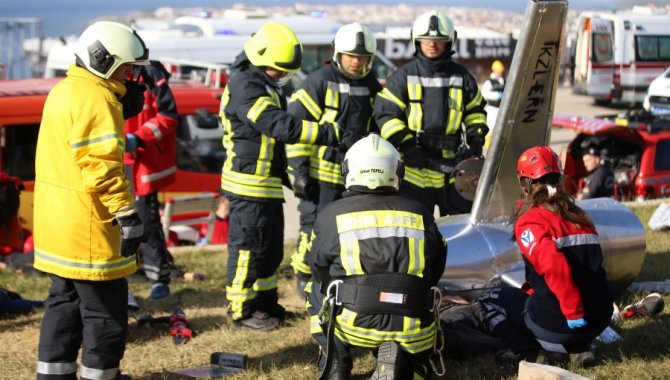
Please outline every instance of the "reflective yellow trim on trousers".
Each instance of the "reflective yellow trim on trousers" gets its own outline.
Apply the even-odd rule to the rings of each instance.
[[[381,92],[379,92],[377,96],[383,99],[385,99],[395,104],[403,111],[407,108],[406,104],[392,93],[388,88],[384,88]]]
[[[275,104],[270,97],[259,97],[254,104],[249,110],[246,116],[251,121],[255,123],[258,118],[267,107]]]
[[[356,319],[357,313],[345,308],[336,318],[335,332],[336,336],[346,343],[361,347],[375,348],[385,341],[393,341],[399,343],[408,353],[416,353],[421,352],[432,347],[436,326],[433,320],[428,326],[421,328],[419,318],[403,317],[403,327],[412,326],[411,329],[404,331],[385,331],[369,328],[365,328],[354,325]]]
[[[272,275],[272,276],[265,278],[257,278],[253,285],[253,290],[257,292],[262,291],[267,291],[271,290],[276,289],[278,288],[276,275]]]
[[[395,118],[386,122],[381,128],[381,134],[383,138],[387,140],[397,133],[402,132],[406,128],[406,124],[401,119]]]
[[[311,271],[309,265],[306,260],[306,255],[309,249],[309,234],[303,231],[299,231],[299,240],[293,255],[291,257],[290,264],[293,269],[295,273],[311,274]]]
[[[323,112],[316,101],[313,99],[305,89],[301,89],[295,92],[294,92],[290,99],[290,104],[298,100],[303,106],[310,114],[314,120],[319,120]]]
[[[238,254],[237,264],[236,268],[235,275],[230,285],[226,287],[226,297],[230,303],[230,308],[233,320],[242,318],[243,303],[256,298],[256,291],[252,288],[245,288],[243,284],[247,278],[250,261],[251,252],[248,250],[240,250]]]
[[[277,177],[268,177],[236,172],[231,170],[224,165],[221,182],[221,188],[225,191],[240,195],[258,198],[277,199],[284,199],[282,187],[281,179]]]
[[[425,168],[421,169],[410,167],[405,167],[405,173],[403,180],[416,186],[422,188],[443,188],[445,184],[445,174]]]

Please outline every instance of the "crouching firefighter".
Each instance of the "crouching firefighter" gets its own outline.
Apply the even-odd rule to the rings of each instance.
[[[312,284],[308,286],[308,310],[312,318],[312,333],[327,356],[320,359],[321,379],[349,379],[352,369],[351,346],[375,350],[377,355],[377,367],[372,379],[424,379],[431,373],[432,358],[438,364],[432,367],[439,372],[443,371],[440,353],[442,344],[442,334],[437,332],[435,300],[439,303],[439,291],[431,289],[441,277],[446,260],[446,245],[436,225],[432,214],[417,201],[402,197],[397,194],[404,171],[400,156],[392,144],[375,134],[371,134],[355,143],[346,154],[341,168],[346,188],[342,199],[335,201],[319,214],[313,229],[309,260],[312,273]]]

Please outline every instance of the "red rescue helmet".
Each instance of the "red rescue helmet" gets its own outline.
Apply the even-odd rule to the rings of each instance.
[[[519,179],[524,178],[529,178],[532,180],[536,180],[549,174],[555,174],[562,175],[562,167],[560,159],[556,153],[550,148],[546,146],[536,146],[527,150],[523,153],[520,156],[517,163],[517,175]]]

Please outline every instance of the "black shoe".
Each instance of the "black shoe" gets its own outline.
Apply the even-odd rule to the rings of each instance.
[[[588,350],[583,352],[577,353],[573,353],[569,354],[571,364],[572,364],[578,367],[589,367],[595,364],[596,360],[595,355],[592,350]]]
[[[268,313],[260,311],[255,311],[250,318],[238,320],[233,322],[234,327],[246,328],[259,331],[268,331],[276,329],[280,326],[277,318],[271,317]]]
[[[375,372],[371,376],[370,380],[395,380],[398,372],[398,367],[400,351],[400,348],[396,342],[383,342],[380,346],[378,352]]]
[[[269,314],[269,316],[277,319],[277,320],[281,322],[286,320],[287,314],[287,313],[284,307],[278,304],[275,304],[268,307],[262,307],[262,312]]]

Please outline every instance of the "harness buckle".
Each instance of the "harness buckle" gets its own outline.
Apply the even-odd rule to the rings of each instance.
[[[338,302],[339,294],[339,285],[343,283],[343,280],[333,280],[328,286],[326,293],[328,299],[332,299],[334,303],[334,305],[341,306],[343,302],[339,301]]]

